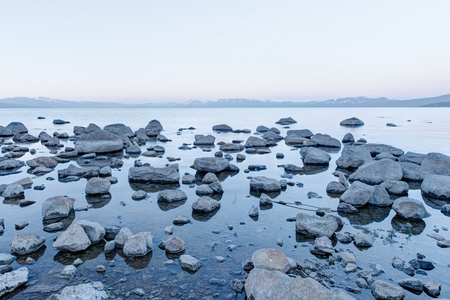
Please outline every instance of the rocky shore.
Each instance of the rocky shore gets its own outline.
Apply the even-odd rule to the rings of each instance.
[[[0,126],[0,142],[3,155],[0,159],[0,194],[3,204],[29,210],[39,208],[41,228],[35,228],[19,215],[0,215],[0,243],[10,249],[0,254],[0,297],[47,299],[217,299],[337,299],[360,299],[369,296],[375,299],[407,299],[415,296],[438,298],[443,291],[450,296],[450,287],[427,278],[432,272],[448,272],[448,266],[435,263],[431,253],[422,254],[420,245],[414,257],[401,253],[388,258],[390,265],[383,265],[376,259],[384,253],[373,253],[371,262],[358,259],[373,247],[381,251],[392,246],[398,233],[407,238],[422,234],[433,209],[448,219],[450,215],[450,157],[441,153],[410,153],[390,145],[368,142],[362,138],[356,140],[351,132],[342,137],[333,137],[324,133],[313,133],[289,117],[274,121],[275,127],[264,123],[254,129],[237,129],[225,124],[216,124],[209,128],[181,128],[175,133],[166,133],[160,121],[151,119],[145,127],[134,129],[124,124],[73,126],[67,120],[55,119],[52,123],[72,132],[30,132],[24,123],[14,122]],[[226,197],[234,198],[240,188],[258,201],[246,203],[245,210],[250,222],[258,222],[260,215],[270,210],[283,209],[271,224],[282,228],[294,241],[289,249],[282,238],[273,239],[272,247],[259,247],[253,243],[233,243],[235,237],[258,235],[263,241],[272,235],[245,230],[245,222],[223,224],[213,229],[208,224],[223,207]],[[163,222],[148,220],[145,210],[136,213],[136,222],[149,222],[150,226],[142,226],[138,231],[115,222],[105,222],[97,210],[107,204],[126,187],[134,191],[120,201],[120,211],[116,213],[120,223],[131,202],[154,200],[162,212],[188,206],[191,216],[182,214]],[[320,192],[309,191],[306,198],[315,199],[314,206],[283,196],[304,186],[297,177],[319,174],[329,172],[335,179],[322,185],[333,205],[326,205]],[[450,237],[446,223],[426,235],[433,244],[422,249],[438,249],[449,255]],[[45,273],[56,281],[44,280],[39,271],[40,258],[50,251],[57,253],[52,260],[61,262],[62,268],[53,266]],[[196,234],[209,245],[210,259],[195,245],[186,228],[192,223],[204,223]],[[155,252],[163,252],[166,258],[162,265],[167,276],[148,275],[149,264]],[[43,178],[60,186],[50,197],[30,199],[29,193],[47,193],[46,184],[35,184]],[[370,229],[362,225],[389,217],[393,227],[389,229]],[[356,118],[349,118],[336,125],[350,128],[362,128],[366,123]],[[132,275],[128,269],[113,274],[118,258],[141,273]],[[86,270],[81,266],[103,254],[107,263]],[[297,161],[286,159],[288,153],[277,152],[280,144],[297,153]],[[206,287],[194,284],[203,268],[208,279]],[[76,196],[65,192],[70,185],[84,186]],[[178,143],[176,138],[190,132],[191,143]],[[156,285],[166,283],[170,277],[177,278],[176,283],[157,290]],[[226,185],[239,173],[239,187]],[[317,260],[301,259],[300,251],[306,251]],[[167,143],[176,145],[178,152],[167,151]],[[107,276],[120,276],[118,283],[107,281]],[[82,206],[77,196],[84,194],[87,204]],[[127,279],[139,276],[136,287]],[[409,196],[413,190],[420,191],[420,197]],[[275,168],[283,175],[263,171]],[[193,159],[184,153],[198,151]],[[225,279],[224,271],[233,276],[233,280]],[[219,242],[213,237],[221,235],[225,238]],[[230,134],[238,135],[241,139],[230,139]],[[229,210],[230,220],[235,212]]]

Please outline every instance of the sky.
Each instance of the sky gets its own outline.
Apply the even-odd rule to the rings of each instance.
[[[450,93],[450,1],[446,0],[308,0],[219,0],[215,1],[167,0],[162,1],[140,0],[127,1],[105,0],[39,0],[1,0],[0,5],[0,98],[21,96],[32,97],[45,97],[76,101],[151,102],[186,101],[191,99],[212,100],[227,98],[243,98],[269,100],[307,101],[359,96],[407,99],[442,95]]]

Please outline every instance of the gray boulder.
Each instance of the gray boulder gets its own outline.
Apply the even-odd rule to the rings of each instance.
[[[406,278],[399,280],[398,283],[400,286],[408,290],[411,290],[417,292],[422,292],[424,288],[423,284],[419,279],[411,278]]]
[[[275,122],[277,124],[284,125],[288,125],[293,124],[298,122],[296,121],[291,117],[287,117],[285,118],[280,118],[279,121]]]
[[[286,134],[289,136],[290,135],[295,135],[304,138],[311,138],[314,134],[308,129],[302,129],[298,130],[288,130]]]
[[[182,201],[187,199],[187,196],[185,192],[180,190],[166,190],[160,192],[157,197],[158,201],[163,202],[171,202]]]
[[[136,182],[141,182],[158,183],[165,184],[178,183],[180,179],[180,175],[177,168],[169,166],[169,167],[160,168],[148,167],[130,167],[128,175],[129,181]]]
[[[331,255],[333,252],[333,248],[331,240],[327,237],[326,236],[322,236],[315,239],[314,244],[310,249],[310,252],[314,254],[321,255]]]
[[[354,137],[351,133],[347,133],[347,135],[346,133],[342,140],[342,143],[354,143],[355,141]]]
[[[211,198],[207,196],[204,196],[199,198],[192,204],[192,208],[194,211],[201,212],[205,213],[210,212],[220,207],[221,203],[218,201]]]
[[[377,299],[390,300],[400,300],[404,298],[405,294],[402,288],[397,285],[380,280],[376,280],[371,286],[372,295]]]
[[[428,153],[423,160],[421,165],[425,168],[436,174],[450,176],[450,157],[446,155],[439,153]]]
[[[273,204],[273,199],[272,201],[271,197],[264,193],[263,192],[260,196],[260,198],[259,205],[262,206],[272,206]]]
[[[6,171],[16,169],[18,169],[25,165],[26,164],[22,161],[14,159],[7,159],[5,160],[1,160],[0,163],[0,170]]]
[[[328,165],[330,160],[331,160],[331,156],[326,152],[317,148],[307,147],[301,149],[300,153],[302,157],[303,163],[306,165]]]
[[[433,172],[420,165],[414,163],[408,162],[401,162],[399,163],[402,169],[403,175],[403,179],[408,181],[419,182],[423,181],[426,176],[434,174],[433,173]]]
[[[442,175],[428,175],[423,181],[421,185],[421,190],[424,195],[429,197],[434,198],[445,200],[450,200],[450,177]]]
[[[240,145],[241,144],[230,143],[226,143],[222,145],[221,145],[219,149],[220,151],[227,152],[239,152],[243,150],[244,150],[244,146]]]
[[[275,179],[269,178],[262,176],[257,176],[253,178],[252,178],[250,182],[250,189],[255,191],[270,192],[277,192],[281,191],[281,185],[279,181]]]
[[[101,282],[90,282],[92,283],[81,284],[73,286],[67,286],[61,291],[57,294],[52,295],[46,300],[105,300],[109,299],[108,294],[107,294],[103,285]]]
[[[340,122],[340,126],[353,127],[357,127],[365,125],[363,124],[365,123],[361,120],[355,117],[351,117],[351,118],[346,119]]]
[[[395,212],[401,217],[405,219],[414,220],[421,220],[429,215],[424,206],[422,202],[418,200],[406,197],[403,197],[395,200],[392,207]]]
[[[179,237],[173,236],[171,237],[165,241],[165,251],[169,253],[180,253],[184,251],[185,249],[185,242],[181,239]]]
[[[119,151],[123,150],[123,142],[121,138],[114,134],[101,130],[103,131],[96,131],[89,133],[81,135],[77,140],[75,144],[75,150],[79,153],[105,153]]]
[[[76,223],[69,226],[57,239],[53,244],[53,247],[59,250],[67,251],[72,252],[76,252],[86,250],[92,243],[82,226]]]
[[[126,135],[128,137],[132,137],[135,135],[134,134],[130,127],[120,123],[118,123],[114,124],[106,125],[103,130],[118,136],[122,135]]]
[[[298,135],[294,134],[288,134],[284,139],[286,145],[302,145],[307,139]]]
[[[210,172],[211,173],[207,173],[202,179],[202,183],[206,184],[210,184],[214,182],[218,182],[219,180],[215,174]]]
[[[327,184],[326,191],[327,193],[332,194],[340,195],[344,193],[347,189],[343,184],[337,181],[332,181]]]
[[[93,244],[97,243],[103,240],[105,235],[105,228],[98,223],[85,220],[80,220],[75,223],[81,226],[82,226],[84,230],[91,242]]]
[[[63,196],[57,196],[49,198],[43,202],[42,207],[42,215],[44,220],[67,217],[73,209],[75,199]]]
[[[349,181],[360,181],[367,184],[376,185],[380,184],[385,181],[400,181],[403,176],[402,170],[399,164],[389,159],[381,159],[383,160],[368,162],[359,167],[354,173],[349,176]]]
[[[102,178],[92,177],[94,178],[89,179],[86,185],[85,190],[86,195],[93,195],[104,194],[108,193],[111,185],[111,183],[109,180]]]
[[[1,297],[7,293],[14,291],[16,288],[24,284],[28,281],[28,275],[29,273],[27,268],[25,266],[14,271],[5,273],[0,275],[0,297]]]
[[[386,207],[391,206],[393,202],[389,194],[384,187],[380,186],[376,186],[368,202],[371,205],[381,207]]]
[[[256,205],[252,205],[248,212],[248,215],[253,218],[257,218],[259,215],[259,207]]]
[[[28,133],[28,130],[24,124],[20,122],[11,122],[4,128],[9,130],[14,134]]]
[[[387,192],[391,195],[406,195],[408,194],[409,186],[407,182],[401,181],[384,181],[380,186],[386,189]]]
[[[316,142],[317,146],[323,147],[334,148],[339,148],[342,146],[341,145],[340,141],[326,134],[322,134],[318,133],[311,137],[312,142],[313,141]]]
[[[0,265],[8,265],[14,261],[17,257],[12,255],[8,253],[0,253]]]
[[[279,271],[285,274],[291,268],[291,264],[287,257],[280,251],[276,249],[261,249],[254,252],[251,259],[253,263],[255,268],[259,268],[264,269],[270,271]]]
[[[280,134],[273,132],[275,131],[269,130],[262,135],[263,139],[267,140],[268,141],[279,141],[283,139],[283,138]]]
[[[224,132],[231,132],[233,129],[228,125],[224,124],[220,124],[218,125],[214,125],[212,128],[213,131]]]
[[[119,248],[123,248],[125,244],[129,237],[133,236],[133,234],[130,230],[130,229],[126,227],[122,227],[114,239],[116,247]]]
[[[195,135],[195,140],[194,145],[214,145],[215,141],[215,137],[211,135]]]
[[[0,126],[0,137],[9,137],[14,135],[14,134],[11,129],[8,129],[2,126]]]
[[[43,246],[44,246],[46,240],[45,238],[33,233],[25,233],[23,234],[19,234],[14,237],[10,244],[11,253],[19,255],[25,255],[34,252]]]
[[[339,168],[346,169],[354,169],[359,167],[365,163],[373,160],[370,154],[369,150],[366,149],[359,146],[345,146],[342,151],[342,155],[336,160],[336,164]]]
[[[196,272],[203,264],[201,261],[194,257],[190,255],[182,255],[178,258],[180,259],[181,267],[188,270],[192,272]]]
[[[145,128],[145,132],[147,136],[156,137],[163,129],[163,127],[159,121],[154,119],[149,122]]]
[[[196,194],[199,196],[203,196],[212,195],[214,194],[214,190],[208,185],[207,184],[203,184],[199,186],[198,187],[196,190]]]
[[[399,157],[403,155],[404,154],[403,150],[400,149],[392,146],[383,144],[368,143],[360,146],[366,149],[371,153],[372,157],[374,157],[379,154],[382,153],[388,153],[394,156]]]
[[[406,162],[413,163],[419,165],[421,165],[425,157],[425,154],[416,153],[412,152],[408,152],[398,158],[399,162]]]
[[[132,257],[144,256],[148,253],[152,251],[152,234],[149,232],[141,232],[137,234],[129,237],[128,238],[123,247],[123,252],[125,256]]]
[[[424,283],[423,287],[425,291],[426,292],[433,297],[437,297],[436,298],[440,295],[441,289],[441,284],[431,281],[427,281],[429,282]]]
[[[304,213],[299,213],[296,217],[296,231],[300,233],[308,235],[317,237],[324,236],[331,237],[338,228],[338,224],[336,220],[333,216],[328,215],[321,217],[313,215],[309,215]]]
[[[358,232],[354,237],[354,242],[356,246],[363,247],[365,248],[372,247],[374,243],[374,237],[370,235],[363,232]]]
[[[244,148],[249,148],[266,147],[267,145],[267,140],[259,138],[254,136],[250,136],[247,140],[244,146],[246,147]]]
[[[220,172],[226,170],[229,166],[230,165],[228,160],[224,158],[218,157],[204,157],[200,158],[195,158],[193,167],[198,171],[203,172],[211,172],[215,173]]]
[[[374,191],[374,187],[358,181],[355,181],[340,197],[341,201],[349,204],[355,207],[361,207],[367,204],[371,198]]]
[[[12,183],[7,185],[6,188],[1,195],[5,198],[8,199],[22,197],[24,194],[24,189],[22,185],[16,183]]]

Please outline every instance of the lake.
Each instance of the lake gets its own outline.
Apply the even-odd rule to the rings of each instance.
[[[148,197],[140,201],[131,200],[131,195],[140,188],[128,182],[128,171],[137,159],[156,167],[162,167],[169,163],[168,157],[178,158],[179,174],[196,174],[191,167],[196,157],[213,156],[219,149],[218,142],[246,141],[259,125],[278,128],[284,137],[288,129],[309,129],[314,133],[328,134],[340,141],[346,133],[352,133],[356,139],[363,138],[370,143],[384,143],[408,151],[422,153],[437,152],[450,155],[450,108],[253,108],[153,109],[0,109],[0,125],[4,126],[14,121],[22,122],[33,136],[45,131],[51,135],[55,132],[66,132],[73,136],[73,125],[84,126],[94,123],[101,127],[115,123],[123,123],[135,131],[146,126],[151,119],[158,119],[164,127],[162,134],[173,141],[169,142],[150,141],[140,149],[156,145],[164,146],[165,150],[163,157],[123,157],[124,166],[113,170],[112,176],[118,177],[118,183],[111,186],[111,200],[93,201],[85,195],[86,179],[65,183],[58,181],[57,170],[67,168],[69,163],[59,164],[53,172],[40,176],[27,174],[28,166],[20,168],[21,173],[0,177],[0,183],[10,183],[28,176],[32,178],[33,186],[46,185],[44,190],[26,189],[24,198],[37,201],[33,206],[21,207],[5,199],[1,205],[0,218],[5,218],[5,232],[0,238],[0,253],[10,253],[10,241],[19,233],[35,233],[47,239],[45,246],[30,256],[37,261],[31,265],[25,265],[26,256],[11,263],[14,270],[24,265],[29,269],[31,286],[21,288],[7,295],[5,299],[44,299],[65,285],[86,281],[102,281],[115,297],[142,298],[132,293],[135,288],[142,288],[150,298],[192,298],[245,299],[243,294],[236,295],[230,287],[230,281],[243,277],[242,262],[251,257],[254,251],[263,248],[275,248],[319,274],[329,286],[327,279],[333,278],[337,287],[352,289],[358,293],[348,293],[358,299],[372,299],[370,289],[359,289],[355,282],[358,273],[346,273],[340,263],[329,265],[328,259],[314,256],[309,250],[314,240],[306,240],[295,234],[295,222],[285,221],[300,212],[315,213],[276,204],[269,210],[261,210],[256,220],[248,216],[249,207],[259,204],[259,197],[250,193],[248,176],[265,176],[279,180],[285,179],[293,183],[273,200],[290,202],[299,201],[309,206],[336,209],[340,199],[326,195],[326,183],[337,179],[333,174],[340,151],[330,151],[331,159],[329,166],[311,174],[286,174],[281,166],[288,163],[303,166],[299,150],[281,141],[271,149],[271,153],[262,155],[239,152],[247,157],[243,162],[237,162],[235,152],[231,162],[240,168],[240,173],[220,177],[224,192],[220,200],[221,208],[213,214],[204,216],[193,213],[191,205],[198,197],[193,186],[182,184],[178,187],[188,195],[187,201],[174,205],[164,206],[157,202],[158,189],[148,190]],[[430,216],[410,232],[405,231],[404,223],[395,218],[394,210],[365,208],[357,216],[343,217],[344,225],[341,231],[355,234],[365,228],[376,237],[374,247],[359,250],[354,244],[335,243],[333,248],[355,253],[357,267],[369,270],[372,263],[380,264],[386,272],[374,278],[387,281],[408,278],[406,274],[392,267],[392,257],[398,256],[407,261],[414,259],[419,251],[435,264],[435,269],[413,276],[423,282],[431,280],[442,284],[441,297],[450,298],[449,249],[437,247],[435,240],[426,235],[437,232],[445,238],[450,240],[449,218],[440,212],[440,203],[425,201],[417,185],[410,188],[408,196],[423,201]],[[78,253],[62,253],[51,246],[61,232],[48,233],[43,230],[41,207],[46,198],[65,194],[75,199],[75,209],[92,203],[93,209],[75,212],[73,221],[86,220],[99,222],[103,226],[114,225],[127,227],[134,233],[149,231],[153,236],[153,252],[143,258],[131,260],[116,252],[103,254],[103,242]],[[179,215],[189,216],[193,223],[174,227],[174,234],[186,242],[185,252],[202,260],[204,265],[194,274],[184,271],[175,256],[168,255],[156,246],[169,237],[163,230]],[[216,145],[211,152],[204,152],[200,147],[189,150],[177,149],[184,144],[192,146],[196,134],[213,134],[216,138]],[[50,273],[71,263],[79,257],[85,262],[78,268],[78,274],[69,282]],[[40,143],[22,144],[37,151],[35,155],[27,153],[19,159],[24,161],[40,156],[50,156],[49,149]],[[212,125],[227,124],[234,129],[251,129],[251,134],[212,132]],[[358,117],[366,123],[363,127],[349,128],[339,126],[340,121],[350,117]],[[274,123],[281,118],[290,116],[298,122],[287,128]],[[245,173],[245,168],[254,164],[266,164],[267,170]],[[422,299],[426,294],[417,295],[406,290],[406,299]],[[22,230],[15,230],[15,224],[26,220],[30,224]],[[210,284],[210,278],[225,279],[226,285]],[[84,159],[69,162],[81,166],[95,165],[95,160],[86,165]],[[53,119],[65,119],[71,124],[53,125]],[[314,192],[323,197],[307,199],[307,192]],[[106,273],[95,272],[98,265],[106,266]],[[74,146],[70,140],[61,140],[64,146]],[[224,256],[225,262],[216,262],[215,256]],[[284,159],[276,159],[276,153],[284,153]],[[395,123],[397,127],[388,127],[385,123]],[[276,243],[280,238],[283,242],[282,247]]]

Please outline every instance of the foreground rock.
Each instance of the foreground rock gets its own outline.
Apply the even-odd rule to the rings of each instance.
[[[129,181],[136,182],[143,182],[156,183],[167,184],[178,183],[180,179],[180,175],[176,167],[172,166],[162,168],[146,167],[130,167],[128,175]]]
[[[185,249],[185,243],[181,238],[174,236],[171,237],[165,241],[165,251],[169,253],[180,253],[184,251]]]
[[[163,202],[169,202],[169,203],[178,201],[182,201],[187,199],[187,196],[185,192],[180,190],[166,190],[160,192],[157,197],[158,201]]]
[[[86,234],[90,240],[92,244],[98,243],[98,242],[102,241],[106,233],[105,228],[98,223],[85,220],[81,220],[75,223],[79,225],[84,229],[84,230]]]
[[[75,199],[63,196],[57,196],[48,199],[43,202],[42,207],[42,215],[44,220],[59,218],[66,218],[73,209]]]
[[[0,297],[7,293],[11,292],[28,281],[28,270],[25,266],[14,271],[10,272],[0,275]]]
[[[227,169],[230,165],[228,160],[224,158],[214,157],[204,157],[200,158],[195,158],[193,167],[198,171],[203,172],[212,172],[214,173],[221,172]]]
[[[104,194],[108,193],[111,185],[111,183],[108,179],[94,177],[94,178],[89,179],[86,185],[85,190],[86,195],[95,195]]]
[[[303,163],[306,165],[328,165],[330,160],[331,160],[331,156],[329,154],[322,150],[317,148],[310,147],[306,147],[301,149],[300,153],[302,157]]]
[[[271,271],[279,271],[285,273],[292,267],[289,261],[284,254],[280,251],[276,249],[261,249],[254,252],[252,256],[252,261],[255,268],[260,268],[265,269]]]
[[[403,198],[396,199],[393,204],[393,210],[401,217],[405,219],[414,220],[421,220],[429,215],[424,206],[422,202],[418,200],[406,197],[401,197]]]
[[[101,300],[107,300],[108,296],[102,283],[100,282],[91,282],[93,283],[82,284],[71,286],[65,287],[62,291],[57,294],[52,295],[46,300],[86,300],[90,299]]]
[[[44,246],[46,240],[45,238],[33,233],[25,233],[23,234],[19,234],[14,237],[10,244],[11,253],[19,255],[25,255],[34,252],[43,246]]]
[[[75,223],[69,226],[66,231],[61,234],[53,244],[53,247],[59,250],[67,251],[72,252],[76,252],[86,250],[92,243],[85,231],[81,225]]]
[[[340,126],[353,127],[357,127],[365,125],[363,124],[365,123],[361,120],[355,117],[353,117],[344,120],[340,122]]]
[[[450,200],[450,176],[438,175],[428,175],[423,181],[421,185],[421,190],[424,195],[430,197],[445,200]]]
[[[188,270],[192,272],[196,272],[201,267],[203,263],[201,261],[194,257],[190,255],[182,255],[178,258],[180,259],[181,267]]]
[[[152,240],[153,238],[151,232],[141,232],[137,234],[129,237],[128,238],[123,247],[123,251],[124,255],[131,257],[135,257],[144,256],[148,253],[152,251],[152,245],[153,247]]]
[[[342,155],[336,161],[337,167],[344,169],[355,169],[359,167],[365,163],[372,161],[372,158],[369,150],[359,146],[345,146],[342,152]]]
[[[342,201],[355,207],[363,207],[368,203],[372,196],[374,191],[374,187],[358,181],[355,181],[340,197],[341,201]]]
[[[377,280],[372,284],[371,288],[372,294],[375,298],[376,299],[385,299],[400,300],[404,298],[405,294],[402,288],[394,284],[390,283],[381,280]]]
[[[77,140],[75,144],[75,150],[79,153],[104,153],[120,151],[123,149],[123,142],[121,138],[114,134],[102,130],[100,131],[96,131],[86,134],[81,135]]]
[[[251,271],[245,284],[245,291],[248,299],[261,300],[277,299],[294,300],[304,300],[315,299],[319,300],[332,299],[340,299],[345,300],[354,298],[348,295],[343,291],[336,289],[329,290],[312,278],[292,278],[278,271],[269,271],[264,269],[256,268]]]
[[[428,153],[423,160],[421,166],[431,171],[436,174],[450,176],[450,157],[446,155],[439,153]]]
[[[207,196],[204,196],[199,198],[192,204],[192,208],[194,211],[201,212],[205,213],[210,212],[220,207],[221,203],[218,201],[211,198]]]
[[[313,215],[309,215],[304,213],[299,213],[296,217],[296,231],[303,234],[317,237],[324,236],[331,237],[338,228],[338,224],[335,218],[331,216],[327,215],[323,217]]]
[[[360,181],[367,184],[376,185],[380,184],[386,181],[400,181],[403,176],[402,170],[399,164],[389,159],[382,159],[382,160],[370,162],[364,164],[357,169],[354,173],[349,176],[349,181]]]
[[[257,176],[253,178],[252,178],[250,182],[250,189],[255,191],[270,192],[277,192],[281,191],[281,185],[279,181],[275,179],[269,178],[262,176]]]

